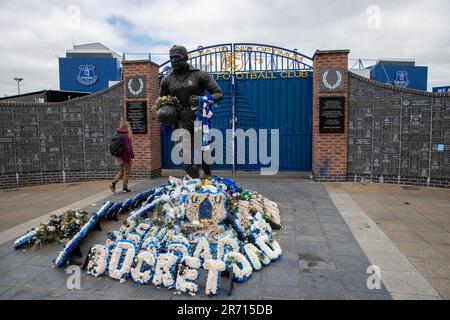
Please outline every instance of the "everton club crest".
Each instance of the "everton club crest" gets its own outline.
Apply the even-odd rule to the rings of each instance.
[[[78,82],[79,82],[83,85],[88,86],[93,85],[98,79],[98,77],[95,72],[95,67],[92,65],[80,65],[79,68],[79,73],[77,77]]]
[[[409,84],[410,82],[408,78],[408,72],[406,71],[397,71],[396,74],[396,78],[393,82],[395,86],[403,88],[406,88]]]

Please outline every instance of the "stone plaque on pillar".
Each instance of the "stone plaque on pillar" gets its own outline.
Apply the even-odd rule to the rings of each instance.
[[[337,93],[344,92],[344,73],[346,71],[342,68],[322,68],[320,74],[320,93]]]
[[[143,75],[142,76],[138,76],[130,77],[126,78],[126,98],[146,98],[146,77],[147,76]]]
[[[319,127],[320,133],[345,133],[345,97],[319,97]]]
[[[126,101],[126,117],[130,124],[132,129],[133,134],[147,134],[147,101]]]

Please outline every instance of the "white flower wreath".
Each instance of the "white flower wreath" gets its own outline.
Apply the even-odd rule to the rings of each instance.
[[[179,265],[176,281],[176,290],[182,293],[187,293],[191,295],[194,295],[199,292],[198,279],[200,273],[196,269],[200,268],[201,263],[200,259],[188,256],[184,258],[184,263]]]
[[[201,237],[198,242],[194,251],[193,256],[193,257],[198,258],[200,259],[202,267],[204,266],[204,262],[209,259],[212,259],[210,244],[207,238],[205,237]]]
[[[216,295],[220,286],[220,272],[224,271],[226,267],[225,263],[221,260],[215,259],[217,260],[209,259],[204,262],[204,268],[209,271],[208,272],[205,290],[206,295]]]
[[[217,259],[223,260],[226,253],[231,252],[239,252],[240,248],[239,246],[239,242],[237,239],[229,237],[225,237],[220,239],[219,239],[217,247]]]
[[[159,254],[157,261],[155,269],[154,276],[152,281],[155,286],[160,287],[164,286],[165,287],[171,289],[175,287],[174,270],[177,264],[178,256],[170,253]]]
[[[109,265],[109,274],[111,278],[119,280],[122,282],[128,279],[130,275],[130,271],[133,264],[134,258],[136,254],[136,248],[132,241],[126,240],[121,240],[117,242],[117,246],[113,249]]]
[[[131,232],[129,233],[128,234],[126,240],[129,240],[133,242],[135,246],[137,251],[139,251],[141,249],[142,241],[142,236],[136,233],[132,232]]]
[[[149,231],[151,229],[151,225],[147,223],[140,223],[136,228],[136,233],[140,235],[145,237],[145,236]]]
[[[252,274],[252,267],[250,263],[245,256],[238,252],[229,252],[224,255],[224,260],[227,266],[231,267],[233,271],[233,278],[235,282],[243,283],[249,280]]]
[[[90,248],[88,255],[88,263],[86,267],[87,273],[95,277],[99,276],[104,275],[107,269],[107,264],[110,252],[106,246],[102,245],[96,245]]]
[[[171,253],[174,254],[178,256],[178,263],[181,263],[186,257],[190,256],[190,245],[183,242],[168,242],[167,245],[167,250],[166,248],[167,253]]]
[[[282,254],[282,250],[278,242],[274,239],[271,241],[267,235],[264,235],[256,239],[255,244],[267,257],[269,257],[272,262],[276,261],[280,258]]]
[[[244,253],[250,263],[251,264],[254,271],[260,271],[264,265],[265,266],[266,266],[270,264],[271,260],[260,250],[254,245],[250,243],[249,243],[244,246]]]
[[[154,267],[156,263],[156,258],[154,252],[146,251],[141,251],[136,258],[136,262],[135,266],[131,268],[131,276],[133,280],[137,283],[145,285],[151,282],[154,274]]]
[[[161,247],[161,244],[157,238],[153,236],[149,235],[147,235],[146,239],[145,237],[142,244],[142,248],[155,254],[155,256],[158,256],[160,247]]]

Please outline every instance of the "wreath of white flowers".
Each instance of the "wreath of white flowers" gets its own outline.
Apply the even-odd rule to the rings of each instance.
[[[181,293],[187,294],[194,295],[199,292],[198,280],[199,274],[198,269],[201,264],[200,259],[192,257],[186,256],[182,264],[180,264],[178,269],[176,281],[176,290]]]
[[[108,259],[110,255],[110,252],[107,246],[101,245],[96,245],[90,248],[88,255],[88,259],[89,261],[86,268],[87,273],[95,277],[101,276],[105,274],[107,270],[108,264]]]
[[[268,266],[271,262],[271,261],[262,251],[257,248],[254,244],[249,243],[244,246],[244,253],[247,258],[253,269],[253,270],[257,272],[261,270],[263,266]]]
[[[129,240],[118,240],[116,247],[114,247],[112,251],[108,269],[109,269],[109,276],[114,279],[120,280],[120,282],[126,281],[130,276],[131,269],[133,264],[136,253],[136,248],[133,242]]]
[[[243,283],[247,281],[251,278],[252,272],[252,266],[251,264],[244,255],[238,252],[229,252],[224,255],[224,260],[227,266],[233,270],[233,280],[239,283]]]
[[[132,232],[130,232],[127,236],[126,240],[128,240],[132,241],[135,246],[137,250],[140,250],[142,243],[142,239],[144,238],[140,235],[136,233]]]
[[[129,80],[127,85],[130,92],[131,93],[135,96],[141,94],[144,88],[144,83],[142,79],[140,78],[138,78],[139,83],[139,87],[137,91],[136,91],[132,88],[133,78]]]
[[[199,290],[198,283],[200,268],[206,270],[207,274],[205,292],[208,296],[217,294],[220,286],[220,275],[222,271],[233,270],[233,281],[241,283],[245,282],[256,272],[281,257],[282,251],[272,232],[272,222],[282,223],[277,204],[255,193],[247,191],[237,192],[231,200],[229,192],[224,192],[226,185],[207,188],[202,187],[191,191],[179,181],[174,181],[140,194],[132,199],[124,202],[121,207],[116,205],[114,210],[121,210],[125,205],[130,213],[120,230],[109,232],[105,244],[92,247],[88,256],[87,273],[97,277],[105,274],[122,282],[130,278],[138,284],[176,289],[176,293],[195,295]],[[230,225],[213,224],[197,225],[190,221],[187,212],[185,217],[177,213],[169,212],[171,208],[180,207],[189,203],[189,197],[194,194],[199,199],[208,193],[211,203],[227,214],[236,213]],[[93,216],[99,219],[115,205],[110,204]],[[149,218],[143,217],[154,210],[158,205],[157,214]],[[85,234],[73,239],[74,246]],[[168,216],[180,224],[165,221]],[[238,203],[239,207],[228,207],[232,203]],[[70,253],[70,248],[65,252]],[[219,201],[214,197],[220,197]],[[241,236],[238,241],[237,235]]]
[[[208,274],[206,284],[205,293],[208,295],[212,296],[217,294],[220,286],[220,273],[226,269],[225,261],[219,260],[207,259],[204,264],[204,268],[209,271]]]
[[[277,241],[273,239],[270,239],[268,235],[264,235],[256,239],[255,244],[258,249],[259,249],[273,262],[277,261],[281,257],[282,253],[282,251],[281,247]]]
[[[156,257],[154,253],[149,251],[141,251],[135,259],[135,263],[131,270],[131,277],[136,283],[144,285],[149,284],[153,277],[154,273],[154,267],[156,263]]]
[[[212,259],[212,257],[210,245],[207,238],[205,237],[201,237],[198,242],[196,246],[195,250],[193,254],[193,257],[199,258],[201,262],[201,267],[204,267],[205,260]]]
[[[225,238],[221,238],[218,242],[217,249],[217,259],[223,260],[225,255],[226,254],[230,252],[239,252],[240,250],[239,242],[237,239],[229,237],[223,237]]]
[[[171,289],[175,288],[176,283],[175,282],[175,278],[174,273],[178,260],[178,256],[170,253],[164,253],[159,255],[156,264],[154,276],[152,281],[155,286],[160,287],[165,287]]]
[[[334,90],[340,86],[342,82],[342,76],[341,72],[337,70],[335,71],[338,78],[335,84],[334,85],[330,85],[327,80],[329,72],[328,70],[324,72],[322,79],[324,85],[330,90]]]

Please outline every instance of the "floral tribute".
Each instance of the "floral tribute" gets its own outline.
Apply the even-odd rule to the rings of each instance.
[[[281,258],[282,250],[276,239],[274,230],[281,227],[280,213],[277,204],[254,192],[241,189],[230,179],[215,176],[208,180],[171,178],[161,186],[148,191],[122,204],[134,209],[129,211],[129,215],[120,228],[109,232],[105,243],[91,247],[86,266],[87,273],[95,277],[107,275],[121,282],[130,279],[140,285],[151,285],[161,288],[173,289],[176,294],[185,294],[194,295],[200,292],[199,278],[202,272],[206,279],[204,291],[207,295],[216,295],[220,287],[221,272],[231,271],[235,282],[244,283],[250,279],[253,273]],[[120,212],[124,210],[116,208]]]
[[[48,221],[42,223],[37,227],[32,229],[19,238],[14,243],[14,248],[18,249],[27,244],[33,245],[33,248],[39,248],[45,246],[46,244],[54,242],[65,243],[71,239],[82,227],[88,220],[88,212],[80,210],[79,211],[69,210],[59,215],[51,215]]]

